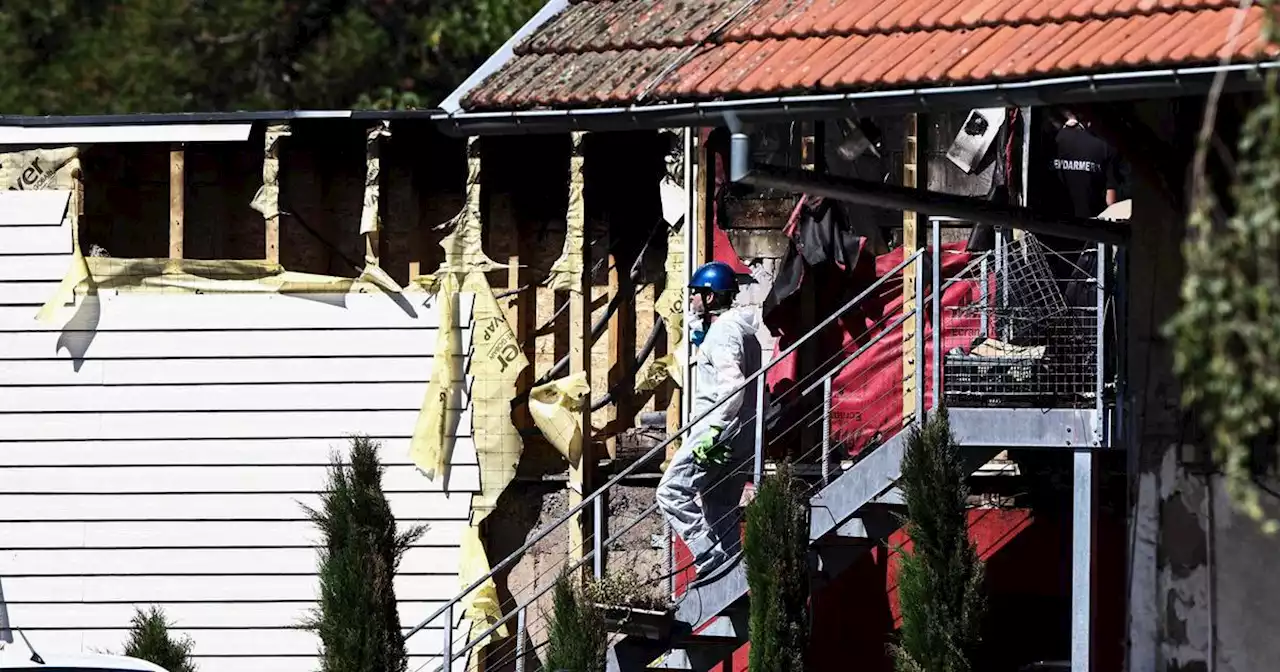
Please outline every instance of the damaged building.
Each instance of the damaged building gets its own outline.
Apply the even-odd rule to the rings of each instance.
[[[982,670],[1269,670],[1280,657],[1268,630],[1275,595],[1263,573],[1278,544],[1232,507],[1184,413],[1163,326],[1177,308],[1193,147],[1215,77],[1223,87],[1209,174],[1223,188],[1239,123],[1274,65],[1275,49],[1262,43],[1263,11],[1205,0],[1048,6],[962,1],[935,5],[717,0],[691,4],[553,0],[436,110],[0,120],[0,531],[0,582],[8,623],[42,647],[89,651],[118,647],[136,604],[164,605],[205,670],[312,668],[318,640],[296,627],[316,598],[316,538],[300,505],[316,501],[331,454],[357,433],[379,440],[396,519],[429,527],[406,557],[395,586],[413,669],[539,670],[553,581],[563,570],[640,579],[635,611],[610,646],[609,669],[745,670],[749,642],[743,572],[694,586],[690,554],[657,512],[653,490],[692,422],[686,289],[692,269],[713,259],[731,265],[744,285],[739,302],[759,312],[764,386],[742,402],[754,410],[756,453],[734,469],[753,481],[792,460],[811,489],[813,669],[892,669],[886,649],[899,625],[900,467],[907,431],[945,403],[971,469],[970,533],[988,570]]]

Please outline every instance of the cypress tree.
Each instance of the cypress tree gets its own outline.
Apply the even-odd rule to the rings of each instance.
[[[405,672],[408,662],[393,586],[393,577],[404,553],[425,531],[425,526],[416,526],[400,534],[380,482],[384,471],[377,456],[378,444],[363,436],[351,439],[349,462],[344,464],[339,454],[334,453],[319,510],[303,507],[322,535],[319,563],[320,592],[319,604],[304,626],[318,634],[322,643],[321,672]]]
[[[570,574],[562,571],[553,588],[553,611],[549,620],[547,651],[544,669],[553,672],[599,672],[605,668],[608,642],[608,630],[603,616],[581,587],[576,586]]]
[[[808,502],[806,485],[793,477],[790,466],[783,463],[776,474],[765,479],[747,508],[744,553],[750,598],[749,628],[751,643],[749,666],[750,672],[791,672],[803,669],[809,634],[809,571],[807,550],[809,537]]]
[[[980,625],[986,602],[982,594],[983,565],[969,539],[967,525],[967,475],[960,450],[951,433],[945,408],[938,411],[923,426],[910,429],[899,485],[905,496],[907,511],[906,531],[913,545],[910,553],[902,551],[898,586],[902,623],[895,651],[896,669],[900,672],[971,672],[974,652],[980,640]]]
[[[195,643],[188,637],[174,638],[169,631],[170,626],[162,609],[153,605],[148,611],[136,609],[123,655],[152,663],[172,672],[196,672],[197,668],[190,656]]]

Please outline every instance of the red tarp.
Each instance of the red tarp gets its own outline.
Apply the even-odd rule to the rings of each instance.
[[[899,325],[842,369],[833,380],[832,436],[835,441],[843,441],[849,454],[856,454],[866,447],[887,439],[900,430],[903,424],[903,326]],[[846,317],[837,322],[838,328],[819,337],[818,362],[826,364],[819,371],[835,364],[837,348],[841,359],[856,351],[894,322],[903,312],[902,282],[891,280],[885,282]],[[975,305],[980,300],[976,278],[956,282],[943,291],[943,352],[959,347],[966,351],[978,333],[980,321],[977,311],[955,311],[957,307]],[[767,379],[772,398],[784,404],[795,401],[796,393],[787,393],[797,382],[796,357],[794,353],[767,373]],[[854,272],[845,281],[856,283],[843,296],[855,296],[903,260],[903,248],[874,258],[875,273]],[[974,257],[964,250],[964,242],[944,246],[941,258],[944,284],[962,272]],[[932,405],[931,375],[933,370],[931,305],[926,302],[925,329],[925,372],[926,408]],[[805,325],[785,326],[775,348],[775,357],[809,328]],[[813,446],[793,446],[801,456],[812,450]],[[805,388],[820,378],[809,377],[800,381]],[[783,416],[783,427],[794,423]],[[799,417],[792,411],[787,414],[794,419]],[[931,287],[926,285],[925,294],[931,293]],[[927,254],[923,263],[931,263]]]

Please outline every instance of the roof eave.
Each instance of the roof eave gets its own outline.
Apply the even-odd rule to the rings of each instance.
[[[1280,61],[1267,61],[1222,65],[1063,76],[1020,81],[955,86],[771,97],[602,108],[443,113],[438,118],[445,132],[457,135],[491,135],[656,129],[723,125],[727,113],[747,122],[805,118],[823,118],[852,115],[897,114],[971,108],[998,105],[1023,106],[1166,98],[1206,93],[1217,75],[1225,76],[1227,90],[1255,89],[1264,84],[1263,72],[1280,66]]]

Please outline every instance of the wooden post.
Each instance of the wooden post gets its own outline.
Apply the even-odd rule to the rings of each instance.
[[[903,311],[916,307],[918,312],[903,323],[903,412],[902,416],[904,424],[908,424],[917,414],[916,401],[915,387],[917,380],[915,374],[916,366],[923,366],[924,362],[916,362],[915,337],[923,337],[923,314],[916,304],[915,277],[917,260],[903,269]],[[913,188],[918,186],[919,168],[918,115],[912,114],[907,117],[903,158],[903,186]],[[918,217],[916,211],[903,211],[903,230],[902,243],[904,256],[909,256],[922,246],[924,229],[919,226]]]
[[[588,383],[591,379],[592,265],[590,232],[586,231],[584,195],[584,132],[574,132],[570,171],[568,227],[581,226],[584,231],[581,252],[580,272],[576,285],[577,293],[570,292],[570,373],[584,372]],[[582,451],[580,464],[569,464],[568,503],[570,508],[577,506],[594,490],[597,458],[592,444],[591,393],[584,399],[581,413],[582,435]],[[570,526],[569,561],[575,562],[583,558],[591,544],[592,524],[591,505],[573,516]]]
[[[185,151],[182,145],[176,145],[170,148],[169,162],[169,257],[175,259],[182,259],[184,255],[185,187]]]
[[[264,136],[263,187],[264,196],[267,202],[262,204],[265,208],[264,217],[264,255],[267,262],[280,263],[279,196],[279,169],[280,139],[291,134],[289,123],[269,124]]]
[[[611,303],[616,302],[618,307],[609,320],[608,332],[609,344],[608,354],[609,360],[608,382],[613,394],[613,402],[608,409],[607,422],[613,426],[614,434],[607,439],[607,450],[610,458],[617,458],[616,435],[631,424],[633,413],[631,402],[634,379],[633,367],[636,348],[636,298],[629,271],[634,260],[615,251],[610,253],[608,285],[608,298]]]

